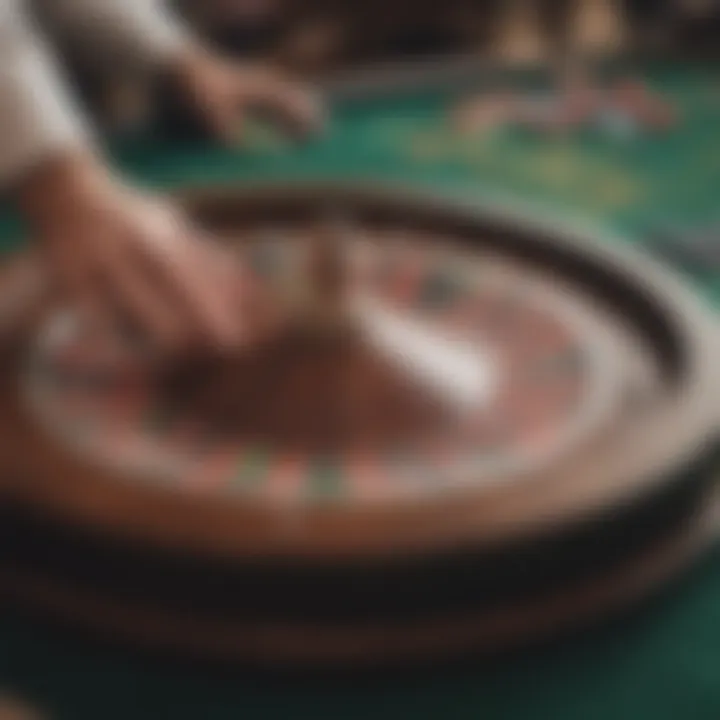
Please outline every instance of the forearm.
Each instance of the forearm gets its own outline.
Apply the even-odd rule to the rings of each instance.
[[[24,177],[49,158],[81,150],[89,145],[89,134],[78,109],[51,54],[24,11],[23,4],[14,0],[0,0],[0,187],[6,189],[20,183]]]

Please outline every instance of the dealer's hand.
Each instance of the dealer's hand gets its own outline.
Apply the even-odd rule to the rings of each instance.
[[[205,343],[224,348],[242,342],[242,327],[238,321],[238,281],[225,259],[221,261],[208,243],[199,241],[195,231],[169,203],[147,196],[123,184],[88,152],[78,152],[43,163],[19,188],[20,205],[50,262],[52,276],[69,301],[94,317],[101,315],[106,319],[119,312],[163,348],[175,348],[189,344]]]
[[[323,124],[323,107],[316,94],[309,89],[288,79],[264,66],[248,65],[227,60],[202,47],[192,45],[187,47],[172,60],[171,69],[179,80],[181,85],[206,119],[218,139],[229,144],[242,143],[243,133],[243,122],[251,111],[260,113],[280,123],[293,134],[302,135],[319,131]]]

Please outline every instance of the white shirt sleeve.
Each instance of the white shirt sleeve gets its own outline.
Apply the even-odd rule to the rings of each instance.
[[[89,135],[79,111],[51,53],[25,11],[25,3],[20,0],[0,0],[0,187],[5,187],[48,155],[87,143]]]
[[[53,29],[79,44],[88,56],[101,61],[155,65],[177,50],[187,39],[187,31],[182,22],[167,7],[166,0],[44,0],[44,7]]]

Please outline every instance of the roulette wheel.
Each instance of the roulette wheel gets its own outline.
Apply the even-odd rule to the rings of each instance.
[[[717,418],[716,328],[705,310],[679,282],[650,260],[608,247],[579,231],[492,209],[397,190],[305,185],[247,190],[217,187],[183,194],[186,209],[243,261],[267,291],[265,333],[256,346],[232,357],[186,358],[150,368],[118,337],[99,337],[48,298],[41,265],[28,253],[7,264],[0,286],[3,438],[0,446],[2,534],[8,551],[0,564],[3,595],[24,607],[127,642],[271,667],[346,667],[402,664],[469,652],[502,650],[587,620],[643,596],[684,565],[712,534]]]

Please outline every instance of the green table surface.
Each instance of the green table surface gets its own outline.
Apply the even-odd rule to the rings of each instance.
[[[715,549],[664,594],[632,614],[556,644],[496,663],[350,686],[318,681],[287,684],[257,680],[237,672],[202,669],[97,646],[10,614],[0,615],[0,686],[29,699],[58,719],[83,720],[191,718],[199,720],[308,718],[338,720],[393,718],[603,720],[610,718],[696,720],[720,718],[720,553]],[[334,106],[329,129],[321,138],[297,148],[281,148],[256,133],[250,147],[234,153],[202,143],[172,141],[157,134],[117,143],[112,152],[122,169],[150,187],[171,188],[190,184],[264,182],[313,179],[397,183],[487,202],[497,201],[551,217],[571,217],[632,243],[641,243],[648,228],[660,225],[700,225],[720,219],[720,72],[711,66],[657,65],[647,71],[652,84],[676,99],[683,113],[683,124],[669,136],[622,142],[588,136],[571,139],[538,138],[508,129],[483,138],[457,138],[448,129],[443,112],[458,89],[349,100]],[[709,302],[720,304],[720,278],[709,273],[690,279]],[[0,230],[3,247],[10,248],[23,240],[12,219],[4,218]]]

